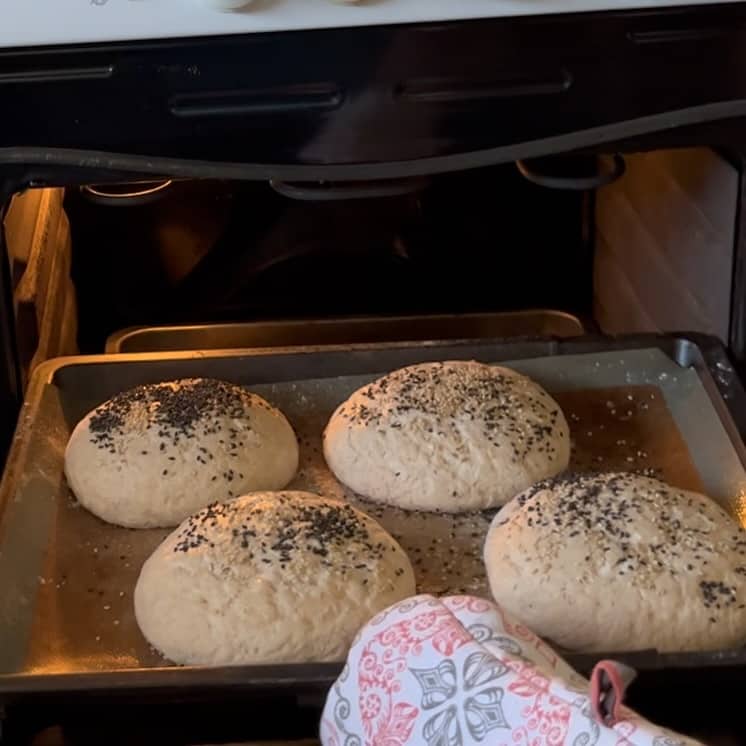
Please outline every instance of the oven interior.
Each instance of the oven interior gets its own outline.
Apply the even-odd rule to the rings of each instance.
[[[20,372],[24,382],[39,362],[60,355],[100,353],[112,349],[112,339],[131,329],[119,352],[170,349],[175,345],[216,347],[205,326],[224,327],[256,322],[508,314],[501,330],[506,336],[540,334],[666,332],[683,330],[715,335],[740,358],[731,336],[738,308],[734,295],[740,173],[736,161],[708,147],[626,154],[624,175],[599,189],[576,189],[565,165],[562,180],[547,186],[509,164],[438,175],[408,186],[399,194],[354,199],[289,193],[277,185],[254,181],[170,180],[33,189],[14,195],[4,210],[3,237],[10,265],[13,317]],[[192,337],[147,336],[145,328],[202,326]],[[359,325],[340,337],[338,341],[366,341]],[[220,344],[239,346],[240,337],[225,337]],[[416,327],[401,320],[403,332],[417,334]],[[529,320],[510,313],[534,311]]]
[[[1,238],[10,269],[5,308],[14,339],[6,341],[21,393],[37,365],[54,357],[111,353],[477,337],[563,337],[654,332],[698,332],[719,338],[738,371],[744,354],[738,345],[742,289],[739,280],[740,165],[728,152],[698,147],[623,154],[624,171],[597,188],[585,176],[601,167],[595,156],[527,165],[511,163],[437,175],[369,196],[330,193],[325,184],[307,187],[255,181],[168,179],[31,188],[15,195],[3,206]],[[86,727],[68,723],[65,743],[97,743],[105,731],[107,743],[218,743],[249,733],[253,738],[276,737],[284,708],[292,705],[298,714],[279,728],[288,738],[314,735],[318,704],[316,693],[298,693],[292,701],[253,698],[252,712],[272,713],[275,730],[258,719],[248,728],[244,718],[245,701],[240,689],[207,712],[199,702],[184,712],[183,692],[162,706],[163,726],[145,728],[136,714],[114,739],[108,727],[111,710],[85,714]],[[664,684],[652,674],[631,702],[675,725],[692,729],[692,712],[656,694]],[[18,738],[37,745],[61,742],[53,723],[65,716],[51,709],[47,731],[34,718],[34,738],[23,730],[28,719],[17,717]],[[698,671],[698,695],[735,673]],[[148,706],[134,697],[133,714]]]

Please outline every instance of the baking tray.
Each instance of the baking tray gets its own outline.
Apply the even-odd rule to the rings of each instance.
[[[319,455],[321,427],[337,403],[361,383],[391,369],[421,361],[464,358],[508,364],[534,377],[562,400],[586,468],[601,456],[600,468],[660,468],[671,482],[701,487],[742,520],[746,483],[744,446],[746,395],[721,346],[710,338],[690,336],[641,336],[619,339],[584,339],[557,341],[366,345],[348,347],[76,357],[49,361],[38,368],[29,387],[0,492],[0,698],[56,693],[205,692],[272,689],[298,693],[325,692],[339,670],[337,663],[256,667],[171,667],[146,644],[136,627],[130,597],[141,563],[164,536],[166,531],[132,531],[102,524],[72,500],[62,478],[63,449],[73,425],[92,407],[131,385],[184,376],[212,376],[247,385],[282,408],[299,431],[303,462],[296,485],[334,494],[340,489],[325,472]],[[456,518],[455,528],[447,516],[414,516],[405,522],[395,509],[369,507],[403,542],[414,560],[421,590],[484,592],[478,550],[491,515],[478,514]],[[746,664],[746,649],[696,654],[661,654],[646,651],[617,657],[640,669]],[[600,656],[569,656],[570,662],[583,672]],[[670,420],[662,448],[650,421]],[[605,421],[621,429],[599,427]],[[649,425],[635,429],[638,418]]]
[[[565,338],[583,335],[587,331],[578,317],[562,311],[539,309],[507,312],[380,317],[353,317],[345,319],[316,319],[192,325],[133,327],[116,332],[107,339],[105,353],[131,353],[188,350],[226,349],[374,343],[389,343],[399,341],[489,339],[524,337],[554,337]]]

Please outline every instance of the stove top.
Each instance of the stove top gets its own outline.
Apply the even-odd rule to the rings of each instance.
[[[359,3],[330,0],[254,0],[243,8],[226,10],[215,7],[240,2],[240,0],[5,0],[3,7],[4,22],[0,25],[0,48],[164,38],[240,34],[294,30],[430,22],[531,15],[714,4],[720,0],[365,0]]]

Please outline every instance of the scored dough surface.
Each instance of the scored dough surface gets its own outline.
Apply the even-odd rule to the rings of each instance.
[[[262,398],[226,381],[196,378],[139,386],[113,397],[89,413],[75,428],[65,450],[65,476],[79,503],[106,522],[133,528],[172,527],[208,503],[232,498],[251,490],[281,489],[289,483],[298,468],[299,451],[296,436],[284,415]]]
[[[357,391],[334,412],[324,433],[324,456],[335,477],[360,495],[376,501],[408,509],[456,513],[480,510],[501,505],[539,480],[557,474],[568,466],[570,451],[569,427],[558,404],[535,382],[513,370],[471,361],[451,361],[416,365],[394,371]]]
[[[500,510],[493,520],[485,543],[484,556],[492,594],[497,601],[539,635],[568,650],[607,653],[651,649],[664,652],[725,649],[746,643],[746,534],[717,503],[698,493],[677,489],[647,476],[619,472],[563,476],[535,485]]]
[[[151,644],[175,663],[219,665],[342,661],[357,630],[380,610],[415,593],[414,573],[405,552],[376,521],[346,504],[305,492],[252,493],[229,502],[209,506],[183,522],[156,550],[144,564],[134,593],[135,611],[140,629]]]

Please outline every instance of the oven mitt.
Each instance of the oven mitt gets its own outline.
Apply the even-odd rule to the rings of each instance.
[[[323,746],[477,746],[687,746],[700,743],[657,727],[622,705],[624,690],[635,672],[610,660],[598,663],[589,682],[570,668],[551,648],[494,603],[467,595],[441,598],[421,594],[397,604],[376,616],[361,630],[351,648],[346,665],[327,698],[320,729]]]

